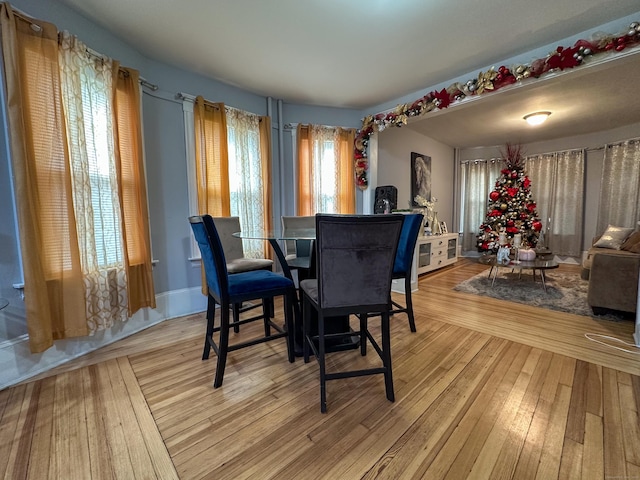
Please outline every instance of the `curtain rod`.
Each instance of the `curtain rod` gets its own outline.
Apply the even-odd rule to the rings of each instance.
[[[147,88],[153,91],[157,91],[159,87],[159,86],[148,81],[142,77],[139,77],[139,82],[142,86]]]
[[[103,55],[87,46],[85,46],[85,50],[86,54],[100,60],[109,59],[110,57]],[[158,91],[159,86],[150,82],[143,77],[139,76],[139,84],[153,91]]]

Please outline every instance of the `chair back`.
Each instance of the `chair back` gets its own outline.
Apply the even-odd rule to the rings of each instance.
[[[282,216],[281,219],[283,231],[283,238],[287,236],[289,232],[293,231],[308,230],[315,231],[316,225],[315,220],[315,216]],[[311,241],[285,240],[285,255],[291,255],[293,254],[304,257],[309,256]],[[297,253],[297,245],[302,245],[306,252]]]
[[[393,275],[403,275],[410,272],[412,264],[415,247],[419,233],[423,223],[424,217],[422,213],[412,214],[403,215],[403,223],[395,259],[393,271]]]
[[[231,261],[237,259],[244,258],[243,242],[241,238],[233,236],[233,233],[240,232],[241,229],[239,217],[235,216],[236,217],[217,217],[213,218],[214,223],[220,239],[225,255],[227,261]]]
[[[318,214],[316,220],[318,302],[321,309],[349,309],[351,313],[378,311],[390,308],[390,293],[393,265],[403,220],[401,215],[343,215],[339,216]]]
[[[212,217],[208,215],[192,216],[189,219],[195,238],[200,250],[209,294],[215,298],[219,302],[228,291],[228,278],[225,255],[221,241]]]

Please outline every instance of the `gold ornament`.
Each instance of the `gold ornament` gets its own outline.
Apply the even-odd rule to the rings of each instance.
[[[497,77],[497,72],[494,71],[494,67],[492,67],[486,72],[480,72],[478,76],[478,80],[476,86],[476,90],[477,94],[482,94],[486,90],[494,90],[493,80]]]

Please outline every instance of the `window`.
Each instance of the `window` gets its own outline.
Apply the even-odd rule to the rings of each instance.
[[[201,97],[196,98],[184,95],[183,105],[187,158],[191,159],[188,163],[189,197],[191,215],[207,212],[213,216],[239,216],[242,230],[269,230],[271,226],[271,193],[270,166],[271,162],[270,123],[269,118],[206,101]],[[269,254],[262,240],[243,240],[244,253],[246,257],[262,258]],[[200,252],[191,233],[191,260],[200,259]]]
[[[264,230],[267,223],[265,217],[265,190],[263,174],[263,161],[260,149],[260,118],[256,115],[235,109],[227,108],[227,129],[230,207],[230,215],[239,217],[242,230],[255,231]],[[249,258],[264,258],[265,253],[263,240],[244,240],[243,241],[244,255]]]
[[[353,154],[354,129],[309,125],[298,125],[296,133],[297,141],[297,173],[298,177],[297,186],[297,215],[312,215],[316,213],[340,213],[347,214],[355,212],[355,186]]]
[[[138,71],[121,67],[116,69],[113,61],[92,51],[78,39],[67,32],[58,32],[54,25],[33,23],[31,19],[13,16],[11,21],[22,24],[20,28],[2,28],[3,54],[13,60],[4,63],[7,97],[12,99],[7,112],[11,130],[10,143],[25,282],[29,290],[25,298],[31,351],[44,352],[57,339],[88,335],[124,320],[143,307],[155,307],[151,263],[140,123],[140,91]],[[126,255],[137,242],[146,257],[136,262]],[[133,184],[127,176],[131,171],[135,174]]]

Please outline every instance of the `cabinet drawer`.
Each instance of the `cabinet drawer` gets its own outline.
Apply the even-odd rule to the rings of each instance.
[[[448,259],[447,260],[446,250],[441,251],[443,252],[437,253],[439,252],[435,252],[432,256],[430,265],[434,268],[437,268],[445,265]]]

